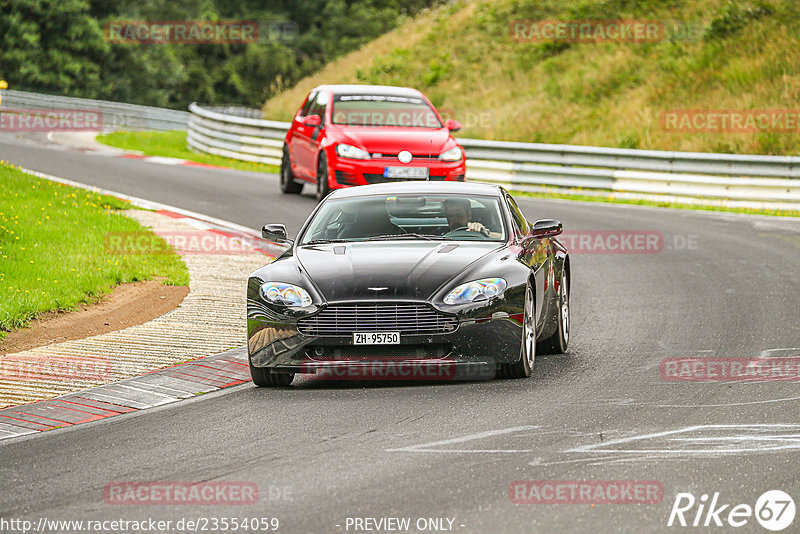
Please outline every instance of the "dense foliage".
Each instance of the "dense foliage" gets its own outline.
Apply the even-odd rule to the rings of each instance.
[[[260,106],[270,96],[320,68],[332,59],[352,50],[388,31],[436,0],[0,0],[0,30],[4,43],[0,59],[0,78],[8,80],[10,88],[73,96],[114,100],[182,109],[192,101]],[[177,21],[198,20],[255,20],[264,29],[282,23],[296,29],[296,35],[277,35],[263,30],[257,42],[245,44],[111,44],[102,31],[107,22],[121,20]]]

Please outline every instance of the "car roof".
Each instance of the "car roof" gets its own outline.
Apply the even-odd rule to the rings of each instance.
[[[417,96],[422,96],[421,92],[413,88],[376,85],[344,84],[336,84],[332,85],[320,85],[313,90],[318,90],[327,89],[331,91],[335,94],[361,94],[374,95]]]
[[[453,194],[476,195],[501,196],[503,190],[499,185],[465,182],[431,181],[405,181],[403,182],[392,182],[337,189],[331,193],[330,198],[350,198],[362,196],[386,194],[411,194],[415,193],[430,194]]]

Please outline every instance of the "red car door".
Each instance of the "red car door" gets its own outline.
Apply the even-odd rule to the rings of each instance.
[[[310,175],[316,177],[319,148],[324,137],[326,121],[326,115],[329,99],[328,93],[324,91],[320,91],[310,109],[308,116],[318,116],[320,119],[320,124],[313,128],[309,126],[308,153],[310,158],[308,164]]]
[[[313,165],[311,155],[309,151],[309,142],[312,134],[315,128],[304,123],[308,116],[310,116],[310,111],[317,97],[318,92],[312,92],[294,118],[288,143],[292,161],[292,171],[297,176],[309,180],[313,179],[316,173],[316,168],[309,169],[309,165]]]

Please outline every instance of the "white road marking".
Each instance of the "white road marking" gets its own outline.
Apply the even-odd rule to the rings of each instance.
[[[434,449],[434,447],[459,443],[463,443],[480,439],[519,432],[540,429],[542,426],[520,426],[488,431],[459,437],[400,448],[387,449],[386,452],[423,452],[448,453],[510,453],[533,452],[533,449],[484,449],[480,450],[472,449]]]
[[[142,161],[150,163],[166,165],[181,165],[187,162],[185,159],[180,159],[168,157],[158,156],[150,156],[143,159]]]
[[[690,408],[694,409],[699,408],[704,408],[727,407],[752,405],[767,404],[782,402],[798,401],[800,400],[800,396],[796,396],[794,397],[789,397],[756,401],[749,401],[734,403],[712,404],[693,404],[689,405],[653,404],[642,403],[640,404],[662,408]]]
[[[543,458],[538,458],[530,462],[529,461],[529,465],[538,467],[542,467],[565,464],[580,463],[590,463],[607,459],[618,459],[619,457],[615,455],[611,456],[586,458],[567,460],[563,460],[546,462]]]
[[[800,356],[800,348],[780,348],[776,349],[768,349],[761,352],[758,358],[787,358],[796,357]]]
[[[795,449],[800,449],[800,434],[795,433],[771,435],[763,435],[764,432],[781,431],[789,431],[800,432],[800,424],[733,424],[731,425],[697,425],[678,429],[622,438],[594,444],[583,445],[564,451],[568,453],[597,453],[650,454],[669,455],[678,454],[687,456],[696,455],[723,455]],[[716,431],[717,430],[726,430],[743,432],[730,435],[689,437],[683,438],[677,436],[690,432]],[[620,446],[653,439],[658,444],[661,439],[665,440],[664,448],[620,448]],[[665,446],[676,442],[691,444],[705,444],[709,442],[716,442],[722,445],[717,448],[689,448],[685,447],[669,448]],[[732,446],[733,442],[741,446]]]
[[[528,465],[534,467],[545,467],[572,464],[595,466],[660,459],[675,460],[685,460],[698,457],[715,457],[754,453],[759,453],[800,449],[800,424],[706,424],[643,434],[633,434],[612,430],[607,433],[625,436],[613,439],[581,445],[555,453],[550,461],[545,457],[534,458]],[[463,444],[483,439],[532,431],[539,437],[549,434],[565,434],[587,438],[599,434],[566,430],[555,430],[543,431],[541,426],[520,426],[488,431],[405,447],[386,449],[386,452],[498,454],[530,453],[541,451],[541,448],[505,448],[487,449],[453,448],[454,444]],[[564,455],[577,455],[581,457],[564,458]]]
[[[590,466],[602,466],[620,463],[627,463],[631,462],[659,460],[663,461],[678,460],[684,460],[687,458],[666,457],[658,455],[643,455],[641,456],[627,456],[623,457],[615,456],[596,457],[554,461],[550,462],[535,461],[528,464],[534,467],[548,467],[557,465],[582,464]]]
[[[567,401],[561,404],[589,404],[593,405],[600,404],[627,406],[631,405],[664,408],[686,408],[690,409],[727,407],[753,405],[766,404],[782,402],[790,402],[800,400],[800,396],[754,401],[748,401],[733,403],[703,404],[661,404],[652,402],[640,401],[633,399],[587,399],[571,401]],[[738,381],[737,384],[761,384],[764,382]]]

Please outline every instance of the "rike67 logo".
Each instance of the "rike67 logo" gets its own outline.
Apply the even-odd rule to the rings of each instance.
[[[692,493],[678,493],[673,504],[666,526],[695,527],[729,527],[738,528],[747,525],[753,517],[764,528],[771,531],[780,531],[786,529],[793,522],[796,511],[795,504],[791,496],[780,490],[771,490],[762,494],[757,500],[754,507],[747,504],[736,504],[726,503],[721,500],[719,492],[715,492],[709,502],[709,494],[702,494],[698,500]]]

